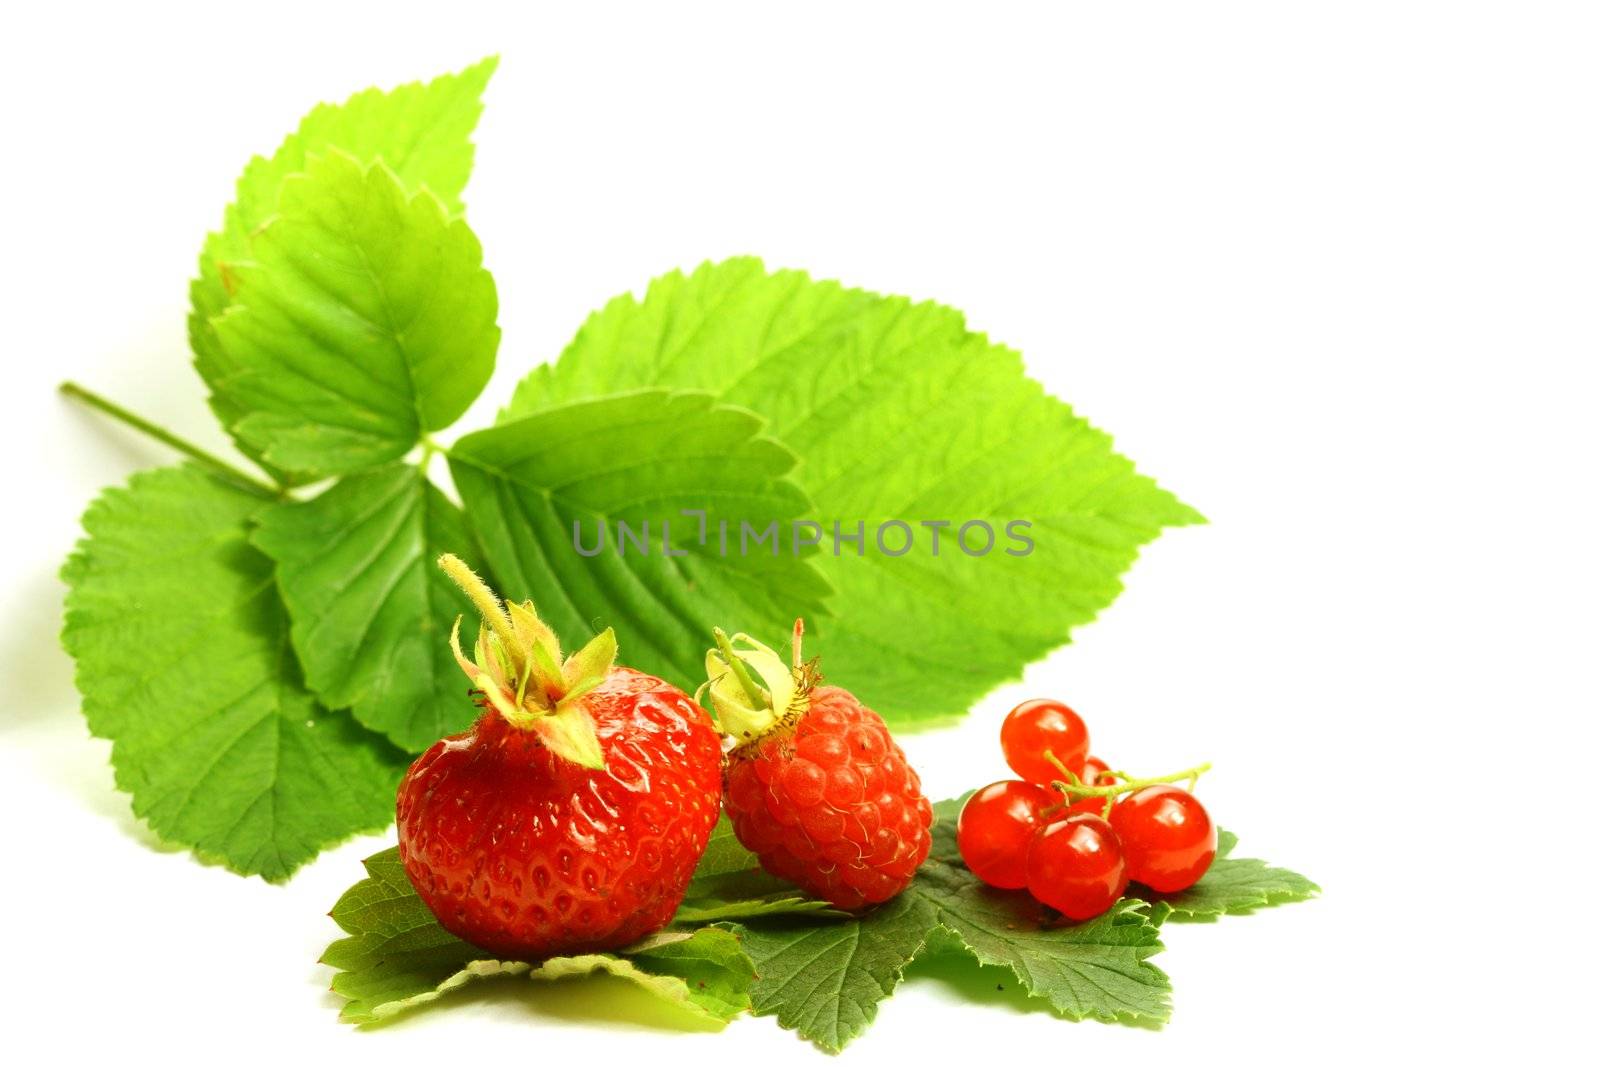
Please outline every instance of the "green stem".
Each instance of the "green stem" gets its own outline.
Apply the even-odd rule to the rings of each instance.
[[[726,633],[719,628],[713,628],[713,636],[722,656],[754,707],[763,708],[771,706],[771,700],[767,692],[756,683],[749,673],[742,660],[737,656]]]
[[[272,499],[281,499],[285,494],[285,490],[255,477],[228,462],[159,426],[106,398],[69,380],[58,387],[60,391],[172,448],[246,488]]]
[[[438,566],[469,598],[477,609],[483,621],[499,639],[507,657],[519,657],[512,665],[516,673],[521,674],[520,647],[510,617],[499,596],[460,558],[446,552],[437,559]]]
[[[422,472],[426,472],[433,457],[437,454],[442,454],[448,455],[448,449],[440,444],[429,435],[425,434],[420,438],[421,452],[418,463],[418,467]]]
[[[1044,752],[1045,758],[1063,775],[1063,779],[1051,784],[1071,802],[1093,797],[1112,798],[1150,785],[1174,783],[1187,780],[1191,791],[1199,776],[1209,770],[1211,765],[1206,763],[1172,774],[1148,778],[1135,778],[1123,772],[1117,771],[1109,772],[1120,780],[1105,786],[1083,784],[1079,776],[1068,770],[1054,754],[1048,750]]]

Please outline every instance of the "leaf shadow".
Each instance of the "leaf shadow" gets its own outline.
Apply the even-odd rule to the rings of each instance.
[[[924,981],[940,983],[967,1003],[1010,1010],[1019,1014],[1054,1014],[1045,1000],[1031,996],[1012,971],[1005,967],[981,964],[959,946],[934,942],[905,969],[904,978],[908,985]]]
[[[711,1033],[722,1030],[725,1024],[693,1014],[646,991],[634,983],[612,975],[596,974],[548,981],[511,976],[476,982],[388,1019],[359,1025],[359,1030],[396,1030],[425,1023],[431,1016],[442,1011],[503,1018],[520,1014],[532,1023],[554,1021],[589,1025],[597,1021],[624,1028],[654,1032]],[[324,994],[324,1002],[336,1013],[345,1000],[330,990]]]
[[[59,643],[58,635],[62,616],[65,589],[52,566],[38,565],[22,576],[7,599],[7,617],[0,618],[0,675],[6,678],[5,710],[0,716],[0,732],[55,718],[77,709],[78,700],[73,681],[73,664]],[[55,626],[40,625],[42,619],[54,620]]]
[[[1055,1012],[1044,998],[1032,996],[1009,968],[980,963],[956,942],[937,938],[905,969],[904,976],[907,985],[920,982],[936,983],[946,987],[964,1003],[1008,1011],[1021,1015],[1042,1014],[1063,1022],[1087,1021],[1067,1019]],[[1131,1016],[1116,1020],[1119,1025],[1155,1032],[1163,1028],[1161,1021]]]

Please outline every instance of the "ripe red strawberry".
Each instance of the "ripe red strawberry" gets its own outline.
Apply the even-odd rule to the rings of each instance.
[[[758,856],[765,870],[842,909],[856,909],[890,899],[906,887],[930,851],[932,808],[920,790],[920,782],[880,716],[840,687],[818,685],[815,664],[801,664],[800,624],[796,624],[792,664],[785,664],[772,650],[742,634],[731,639],[717,630],[718,648],[707,655],[711,702],[724,732],[736,740],[726,768],[725,806],[739,841]]]
[[[609,629],[562,663],[556,638],[528,604],[502,603],[464,564],[448,555],[440,565],[472,597],[484,619],[472,661],[459,647],[459,619],[451,640],[458,661],[478,689],[485,713],[469,731],[437,742],[411,766],[400,786],[397,803],[400,857],[417,893],[447,930],[501,957],[532,958],[621,947],[665,926],[677,908],[718,816],[721,789],[719,740],[705,711],[682,691],[653,676],[613,664],[617,641]]]

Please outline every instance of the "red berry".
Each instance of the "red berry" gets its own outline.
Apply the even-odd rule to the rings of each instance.
[[[848,910],[887,900],[905,888],[931,849],[932,808],[920,790],[920,782],[881,718],[844,689],[827,685],[809,691],[809,708],[791,724],[784,724],[731,752],[726,773],[726,808],[738,840],[758,856],[766,871],[796,884],[811,895]]]
[[[1094,786],[1111,785],[1116,781],[1108,765],[1097,757],[1089,756],[1086,760],[1080,778],[1085,785]],[[1086,797],[1069,805],[1068,811],[1072,813],[1084,813],[1102,815],[1106,810],[1107,798],[1101,797]]]
[[[605,770],[590,770],[555,755],[534,733],[513,727],[491,709],[467,732],[438,742],[417,760],[402,783],[397,810],[401,858],[417,892],[447,930],[500,956],[527,958],[618,948],[667,925],[680,902],[717,817],[720,793],[720,746],[708,717],[686,694],[659,679],[627,668],[616,668],[584,699],[605,756]]]
[[[470,730],[436,743],[409,768],[398,790],[397,815],[400,859],[416,892],[448,931],[500,957],[525,959],[619,948],[664,927],[675,913],[716,820],[720,803],[720,742],[706,712],[682,691],[651,675],[609,664],[616,645],[609,631],[567,661],[560,676],[537,664],[522,673],[531,639],[556,652],[554,637],[526,604],[505,608],[458,562],[451,576],[482,593],[480,604],[494,607],[480,637],[479,664],[461,657],[488,710]]]
[[[1043,812],[1058,801],[1058,795],[1042,786],[1016,780],[994,782],[974,793],[962,808],[956,828],[958,849],[968,868],[985,883],[1001,889],[1018,889],[1026,886],[1026,863],[1029,843],[1045,819]]]
[[[1130,878],[1158,892],[1171,893],[1189,888],[1207,872],[1217,852],[1217,832],[1207,812],[1195,795],[1175,786],[1163,784],[1145,787],[1123,797],[1112,810],[1110,822],[1122,842]]]
[[[1053,700],[1035,699],[1020,703],[1009,713],[1001,727],[1001,747],[1008,765],[1024,780],[1045,786],[1063,776],[1044,754],[1049,751],[1069,770],[1081,776],[1089,748],[1088,732],[1081,718],[1069,706]]]
[[[1035,835],[1027,854],[1027,888],[1036,899],[1074,920],[1086,920],[1107,911],[1124,893],[1128,880],[1122,849],[1110,825],[1097,815],[1078,814],[1048,824]]]

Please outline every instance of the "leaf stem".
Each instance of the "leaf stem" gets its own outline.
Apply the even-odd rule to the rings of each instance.
[[[250,490],[273,499],[280,499],[286,494],[284,489],[253,476],[214,454],[203,449],[104,397],[72,381],[66,381],[59,386],[60,392],[85,404],[162,443]]]
[[[420,436],[421,452],[418,462],[419,469],[425,473],[434,455],[442,453],[448,456],[448,450],[445,446],[441,445],[430,435],[424,434]]]

